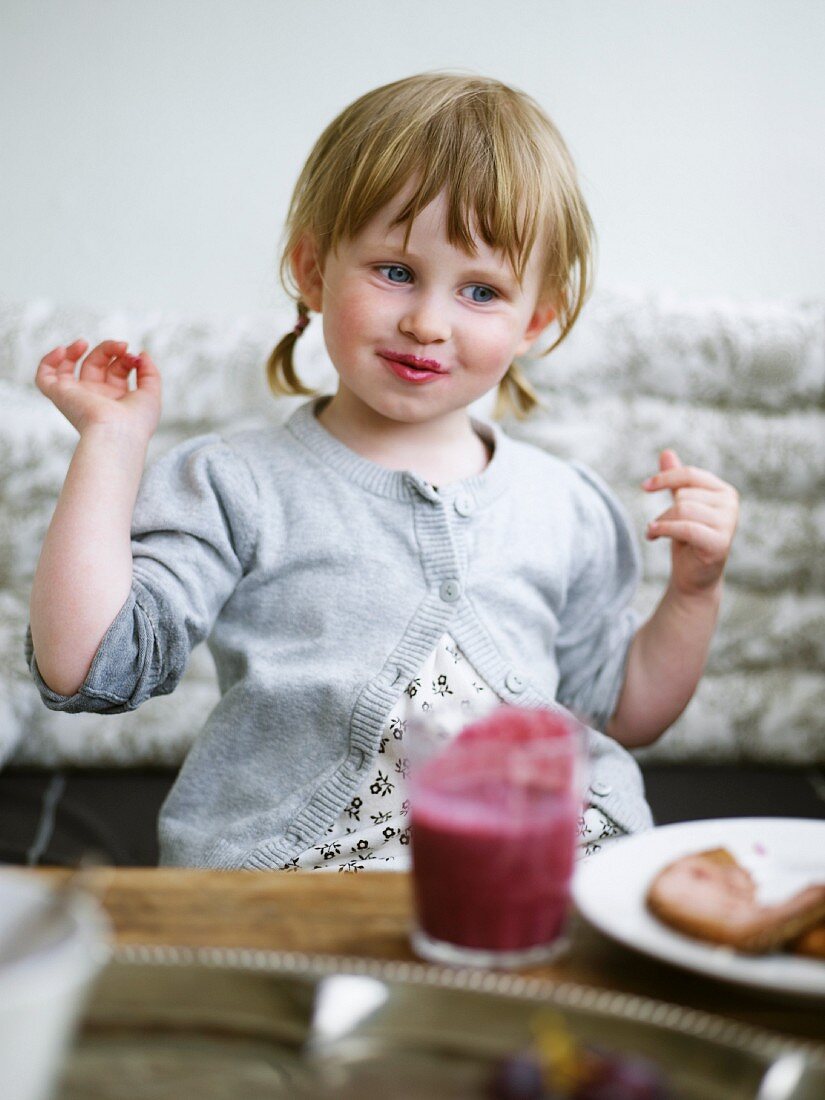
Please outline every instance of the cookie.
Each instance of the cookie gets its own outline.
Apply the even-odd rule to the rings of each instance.
[[[781,903],[765,905],[757,901],[756,882],[725,848],[717,848],[684,856],[669,864],[656,875],[648,890],[646,901],[649,910],[666,924],[691,937],[744,952],[758,954],[780,949],[825,920],[825,882],[807,887]]]
[[[825,921],[810,929],[792,941],[788,947],[793,953],[825,961]]]

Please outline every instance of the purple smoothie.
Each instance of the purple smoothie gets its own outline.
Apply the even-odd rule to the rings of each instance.
[[[466,730],[414,775],[411,786],[411,832],[414,885],[419,926],[432,939],[472,949],[496,951],[519,951],[557,941],[566,921],[581,801],[577,779],[575,731],[557,713],[504,707]]]

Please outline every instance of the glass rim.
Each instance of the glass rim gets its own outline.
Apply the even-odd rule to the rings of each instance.
[[[581,739],[574,736],[566,739],[516,746],[513,752],[499,752],[494,743],[443,746],[442,752],[436,751],[416,762],[411,761],[406,787],[414,799],[419,794],[461,797],[474,782],[494,781],[502,783],[511,792],[545,789],[548,794],[565,790],[583,790],[588,769],[588,759]]]
[[[439,710],[431,714],[417,714],[408,718],[410,767],[417,771],[435,757],[448,753],[452,761],[465,760],[471,755],[477,758],[491,754],[525,761],[557,758],[574,753],[584,759],[588,754],[588,726],[578,715],[563,708],[517,708],[532,710],[547,710],[562,714],[566,728],[562,736],[555,734],[526,736],[520,740],[498,739],[493,736],[462,739],[462,735],[470,727],[483,722],[497,710],[517,705],[503,702],[497,707],[479,711],[473,708],[463,709],[456,703],[450,701],[444,710]]]

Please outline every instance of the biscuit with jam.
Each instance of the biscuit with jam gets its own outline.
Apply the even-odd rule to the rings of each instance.
[[[808,886],[782,902],[765,905],[758,902],[756,882],[725,848],[717,848],[684,856],[667,865],[656,875],[645,898],[649,910],[664,923],[693,938],[753,954],[759,954],[781,949],[825,921],[825,883]]]

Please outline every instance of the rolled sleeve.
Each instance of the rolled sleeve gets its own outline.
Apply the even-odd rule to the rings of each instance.
[[[157,671],[160,665],[157,637],[146,614],[138,604],[134,587],[128,599],[106,632],[94,657],[85,681],[72,696],[62,695],[52,690],[41,677],[34,652],[30,624],[27,629],[25,641],[25,655],[30,672],[43,702],[48,709],[70,713],[91,712],[117,714],[134,709],[153,693],[152,688],[157,682]]]
[[[28,668],[46,707],[71,713],[85,711],[114,714],[135,709],[150,696],[171,693],[183,675],[192,648],[208,636],[222,608],[243,575],[254,549],[258,490],[246,463],[216,435],[198,437],[172,449],[149,469],[142,480],[132,522],[133,578],[129,597],[105,633],[83,684],[73,696],[63,696],[50,689],[39,672],[29,627],[24,646]]]

